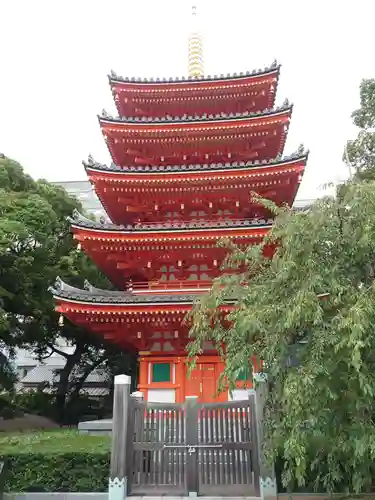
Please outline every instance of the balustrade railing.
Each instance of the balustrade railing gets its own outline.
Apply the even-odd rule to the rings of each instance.
[[[128,290],[137,293],[145,292],[150,291],[161,291],[184,290],[206,290],[210,288],[213,282],[209,280],[183,280],[177,281],[160,281],[140,282],[134,283],[128,286]]]
[[[193,229],[231,227],[246,227],[268,225],[272,224],[272,220],[260,219],[228,219],[204,220],[176,221],[154,222],[147,222],[134,223],[133,230],[169,229]]]

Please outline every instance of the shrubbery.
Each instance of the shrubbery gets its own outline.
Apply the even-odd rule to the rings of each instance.
[[[61,423],[61,420],[56,413],[55,394],[39,390],[37,391],[23,392],[19,393],[15,392],[3,392],[0,396],[0,418],[9,419],[21,416],[25,414],[39,415]],[[75,425],[82,420],[86,420],[108,418],[112,412],[112,399],[109,397],[97,399],[88,396],[84,394],[79,395],[68,401],[66,405],[66,416],[64,420],[64,425]]]
[[[23,411],[21,407],[15,403],[12,395],[8,393],[2,393],[0,396],[0,418],[7,419],[11,419],[23,415]]]
[[[69,453],[61,453],[56,455],[32,454],[24,454],[5,456],[8,471],[6,476],[5,491],[20,492],[102,492],[107,490],[109,474],[109,454]]]
[[[59,432],[48,432],[36,434],[26,434],[8,435],[0,438],[0,459],[6,462],[8,471],[5,486],[5,491],[18,492],[102,492],[107,490],[109,474],[110,451],[110,438],[95,436],[81,435],[74,431],[63,431]]]

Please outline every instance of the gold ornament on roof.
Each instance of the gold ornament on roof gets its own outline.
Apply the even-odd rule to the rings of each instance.
[[[203,49],[203,45],[201,35],[198,29],[197,24],[197,10],[195,4],[192,7],[192,18],[193,22],[192,31],[189,36],[188,43],[188,73],[189,77],[204,77]]]

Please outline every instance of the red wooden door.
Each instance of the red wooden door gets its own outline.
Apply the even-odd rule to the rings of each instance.
[[[201,385],[201,375],[200,364],[197,364],[195,369],[191,372],[191,374],[187,376],[186,383],[186,389],[185,396],[196,396],[200,397]]]
[[[201,393],[200,398],[202,402],[208,403],[213,402],[216,398],[216,394],[217,390],[216,385],[215,368],[215,364],[203,363],[201,366]]]
[[[198,396],[200,402],[210,403],[216,400],[217,382],[215,372],[215,363],[199,363],[192,372],[190,378],[187,379],[186,384],[186,396]]]

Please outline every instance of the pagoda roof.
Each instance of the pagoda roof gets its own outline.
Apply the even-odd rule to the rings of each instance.
[[[189,77],[181,76],[183,77],[157,77],[153,78],[127,77],[122,77],[112,70],[108,76],[110,83],[123,83],[136,84],[142,86],[150,85],[181,84],[207,82],[224,81],[241,80],[263,76],[274,73],[279,73],[281,65],[275,60],[271,65],[262,69],[255,69],[251,71],[236,73],[219,74]]]
[[[258,112],[228,113],[196,115],[172,116],[150,117],[146,116],[140,117],[129,117],[113,116],[103,109],[102,114],[98,115],[99,123],[131,124],[151,126],[155,125],[157,126],[170,124],[206,122],[226,122],[224,121],[236,122],[247,121],[253,119],[271,117],[281,115],[287,112],[291,115],[294,106],[286,99],[282,105],[275,108],[265,110]]]
[[[268,220],[261,219],[241,220],[223,220],[207,221],[201,220],[197,221],[175,222],[145,223],[139,223],[132,225],[119,225],[111,223],[102,223],[85,217],[74,209],[73,216],[68,218],[69,222],[75,227],[84,229],[97,230],[104,232],[119,232],[124,234],[145,233],[163,233],[172,231],[177,232],[185,232],[190,230],[197,231],[201,230],[224,229],[267,228],[272,226],[272,219]]]
[[[53,295],[55,299],[64,299],[77,302],[91,304],[114,304],[122,305],[133,304],[151,304],[155,305],[156,303],[165,304],[167,303],[172,304],[193,304],[200,294],[146,294],[138,294],[128,291],[113,291],[92,287],[91,285],[87,286],[83,289],[71,286],[66,283],[58,276],[54,284],[47,289]],[[327,293],[316,294],[318,298],[326,298],[331,294]],[[231,299],[228,299],[227,303],[231,303]]]
[[[309,151],[304,152],[303,145],[298,150],[290,155],[280,156],[270,160],[240,161],[217,163],[193,164],[159,165],[145,165],[119,166],[113,163],[109,165],[103,164],[95,161],[90,154],[88,161],[83,161],[85,170],[113,173],[122,175],[137,174],[148,176],[161,173],[166,174],[174,172],[179,173],[183,173],[209,171],[217,171],[251,169],[268,168],[274,166],[278,166],[295,162],[303,161],[307,162]]]
[[[191,304],[197,299],[197,294],[138,294],[128,291],[113,291],[96,288],[86,281],[84,289],[77,288],[69,285],[63,281],[59,276],[52,287],[51,285],[48,290],[51,292],[55,299],[64,299],[81,303],[94,304],[128,305],[129,304],[153,304]]]

